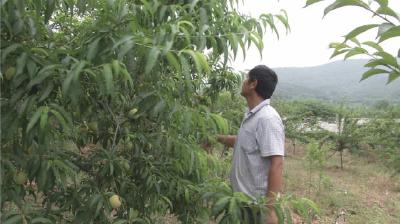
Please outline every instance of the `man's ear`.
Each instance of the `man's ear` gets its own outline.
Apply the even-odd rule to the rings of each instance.
[[[257,85],[258,81],[257,83],[257,80],[253,80],[255,81],[250,81],[249,84],[251,89],[255,89]]]

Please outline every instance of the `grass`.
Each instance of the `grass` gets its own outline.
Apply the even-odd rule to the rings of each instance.
[[[325,167],[321,170],[312,170],[310,180],[310,173],[303,158],[304,154],[304,147],[299,147],[296,151],[296,155],[293,155],[290,147],[288,147],[285,162],[285,183],[284,192],[293,194],[297,196],[302,196],[310,198],[320,206],[321,212],[319,219],[316,223],[344,223],[365,224],[369,223],[374,224],[391,224],[400,223],[400,179],[399,175],[395,176],[393,173],[378,162],[372,162],[369,157],[355,155],[345,152],[344,159],[344,169],[340,170],[340,161],[339,154],[331,157],[326,163]]]

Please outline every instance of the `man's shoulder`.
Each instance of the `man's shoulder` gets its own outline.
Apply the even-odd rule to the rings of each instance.
[[[281,120],[281,118],[279,114],[272,106],[268,105],[264,107],[259,111],[257,118],[263,120],[267,120],[276,119]]]

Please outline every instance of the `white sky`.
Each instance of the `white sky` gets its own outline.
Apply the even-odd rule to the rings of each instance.
[[[373,23],[380,23],[383,21],[376,17],[372,19],[372,14],[358,7],[345,7],[331,12],[323,19],[323,12],[325,8],[331,1],[324,3],[320,3],[304,8],[306,0],[244,0],[245,4],[239,6],[239,10],[244,13],[251,16],[256,17],[263,13],[272,13],[277,14],[282,8],[287,11],[291,28],[291,32],[287,35],[283,26],[279,29],[281,33],[279,41],[274,33],[267,32],[264,37],[264,48],[262,60],[255,46],[250,48],[244,62],[240,51],[238,51],[238,56],[231,66],[238,70],[243,70],[250,69],[256,65],[261,64],[265,64],[270,67],[302,67],[318,65],[341,59],[341,57],[336,57],[330,60],[329,58],[333,51],[328,48],[330,42],[342,42],[343,36],[358,26]],[[396,54],[400,46],[400,38],[396,38],[383,42],[384,49],[392,54]],[[374,29],[361,35],[359,41],[375,40],[377,30]],[[400,11],[400,0],[390,0],[388,5],[398,12]]]

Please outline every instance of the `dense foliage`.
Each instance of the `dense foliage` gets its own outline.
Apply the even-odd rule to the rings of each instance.
[[[227,123],[219,114],[211,113],[207,107],[218,92],[225,89],[233,91],[240,79],[225,64],[241,50],[244,55],[248,46],[254,44],[262,51],[262,37],[267,29],[277,33],[276,21],[288,29],[287,18],[284,12],[280,15],[263,14],[257,19],[238,13],[237,2],[213,0],[201,1],[113,0],[65,0],[10,0],[1,2],[1,204],[2,223],[51,223],[55,222],[76,223],[111,223],[154,222],[156,216],[171,212],[183,222],[194,222],[222,214],[224,223],[242,218],[240,207],[251,201],[247,197],[235,196],[225,208],[217,200],[224,193],[212,194],[212,198],[202,196],[207,192],[227,192],[222,180],[211,181],[218,172],[218,165],[213,157],[203,152],[199,145],[209,134],[228,132]],[[208,205],[216,200],[212,214]]]

